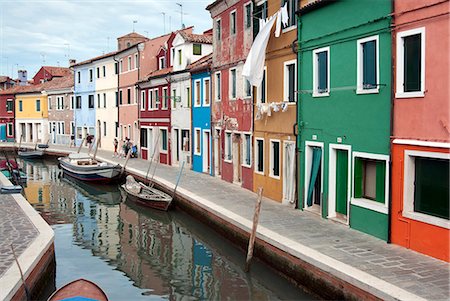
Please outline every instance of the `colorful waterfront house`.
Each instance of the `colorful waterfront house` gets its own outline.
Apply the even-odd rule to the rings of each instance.
[[[14,110],[15,96],[14,91],[18,88],[11,88],[0,91],[0,141],[15,141],[15,115]]]
[[[450,123],[449,116],[450,108],[448,83],[450,82],[448,66],[450,62],[448,55],[449,49],[449,3],[436,0],[423,0],[411,2],[394,1],[394,27],[392,34],[395,70],[392,155],[392,193],[391,242],[442,260],[449,261],[449,231],[450,227],[449,214],[449,202]]]
[[[90,135],[94,135],[94,142],[97,139],[95,127],[96,123],[95,100],[95,84],[96,80],[95,71],[95,65],[90,59],[82,62],[72,65],[74,72],[74,88],[75,106],[74,110],[75,142],[77,146]]]
[[[328,218],[347,224],[351,227],[384,240],[388,240],[390,183],[389,178],[390,166],[391,62],[391,42],[390,27],[392,7],[389,0],[378,1],[376,5],[367,5],[366,1],[351,0],[347,1],[303,1],[299,10],[298,29],[298,88],[298,142],[300,161],[299,171],[298,208],[316,213],[324,218]]]
[[[13,87],[17,84],[16,83],[13,79],[8,76],[0,76],[0,91],[12,88]]]
[[[296,145],[296,139],[294,129],[296,122],[297,59],[297,55],[291,46],[296,43],[297,35],[296,17],[295,12],[297,7],[296,0],[281,1],[281,7],[286,3],[289,19],[286,25],[282,24],[281,33],[278,38],[271,34],[266,50],[266,56],[263,80],[261,86],[255,89],[254,99],[256,104],[254,117],[254,165],[253,188],[256,192],[259,187],[263,187],[263,195],[279,202],[294,205],[296,200],[295,194],[296,188],[296,157],[295,153]],[[280,8],[280,0],[269,0],[260,3],[255,7],[253,20],[256,24],[263,19],[276,13]],[[251,95],[251,90],[246,90],[247,95]],[[253,164],[249,160],[248,165]]]
[[[191,128],[192,124],[191,113],[191,106],[201,106],[201,101],[199,88],[195,84],[191,89],[191,81],[188,67],[190,63],[194,63],[204,56],[212,52],[212,32],[201,34],[186,33],[188,32],[181,30],[175,34],[170,52],[172,56],[171,60],[172,70],[170,75],[171,91],[170,105],[171,117],[171,136],[172,146],[171,159],[172,165],[177,165],[181,162],[185,162],[185,168],[190,168],[192,163],[191,150]],[[184,97],[180,97],[183,93],[196,93],[194,98]],[[207,102],[210,103],[210,95],[208,94]],[[192,104],[187,100],[192,99]],[[210,86],[210,80],[206,82]]]
[[[42,93],[47,96],[50,143],[55,144],[70,145],[71,141],[71,135],[74,135],[75,130],[74,115],[73,113],[74,109],[75,99],[73,94],[74,86],[74,78],[72,74],[61,78],[56,78],[47,84]]]
[[[235,183],[249,190],[253,190],[253,166],[249,164],[251,155],[248,151],[253,129],[253,107],[252,96],[247,93],[248,89],[244,88],[246,84],[242,75],[242,69],[253,40],[253,28],[251,24],[252,15],[252,1],[234,1],[216,0],[207,7],[213,20],[213,57],[211,70],[213,91],[211,113],[212,118],[211,125],[214,139],[213,148],[213,158],[214,174],[229,182]]]
[[[49,139],[48,108],[48,104],[47,95],[43,94],[42,93],[50,82],[47,82],[42,84],[27,86],[21,86],[16,88],[15,95],[15,118],[16,140],[20,140],[27,143],[46,143]]]
[[[191,117],[192,119],[192,133],[193,137],[192,142],[192,168],[194,171],[206,173],[213,175],[212,163],[212,154],[211,117],[211,75],[210,71],[212,60],[212,54],[210,54],[191,64],[190,64],[189,68],[191,75],[191,80],[192,94],[191,99],[193,100]]]
[[[118,93],[117,89],[118,85],[118,74],[119,68],[118,63],[114,59],[115,52],[110,52],[110,53],[91,59],[94,65],[96,78],[95,87],[95,103],[96,134],[99,138],[99,148],[107,150],[114,150],[114,140],[118,135]]]
[[[136,33],[133,33],[133,37],[132,41],[127,41],[124,47],[123,43],[123,39],[129,35],[118,38],[118,49],[122,49],[114,55],[114,59],[118,64],[119,68],[118,81],[118,98],[119,102],[118,117],[119,128],[118,133],[118,139],[121,140],[128,138],[134,143],[139,143],[139,126],[138,122],[139,116],[139,110],[138,105],[139,93],[137,85],[136,85],[145,74],[141,74],[140,66],[146,62],[140,60],[149,60],[150,58],[143,58],[142,54],[145,49],[145,43],[149,39]]]
[[[71,75],[71,71],[70,68],[63,67],[47,66],[42,66],[38,71],[33,78],[33,84],[35,85],[49,81],[50,81],[54,78],[61,77],[63,77]]]

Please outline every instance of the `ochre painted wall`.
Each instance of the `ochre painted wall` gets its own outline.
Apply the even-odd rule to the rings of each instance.
[[[46,95],[38,94],[17,94],[16,97],[15,106],[16,118],[26,118],[33,119],[48,118],[48,100]],[[40,99],[40,110],[38,113],[36,110],[36,100]],[[23,106],[23,110],[19,112],[19,103],[22,99]]]

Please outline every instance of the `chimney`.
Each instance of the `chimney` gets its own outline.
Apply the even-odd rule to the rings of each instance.
[[[18,76],[19,84],[20,86],[24,86],[27,85],[28,81],[27,83],[27,71],[25,70],[18,70]]]
[[[75,64],[76,64],[76,59],[69,59],[69,66],[71,66]]]

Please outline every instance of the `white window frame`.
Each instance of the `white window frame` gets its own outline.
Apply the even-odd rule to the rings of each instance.
[[[201,88],[202,86],[201,81],[199,78],[198,80],[194,80],[194,88],[193,86],[194,94],[194,107],[201,107],[202,103],[201,92]],[[196,86],[197,88],[197,83],[199,83],[199,87],[200,91],[197,91]],[[198,99],[198,104],[197,101],[197,97]]]
[[[12,107],[12,110],[8,110],[8,106],[7,104],[6,106],[8,114],[9,113],[13,112],[14,110],[14,103],[13,99],[7,99],[6,104],[9,102],[13,103],[12,104],[11,109]]]
[[[234,36],[237,35],[237,10],[235,9],[231,11],[230,10],[229,17],[229,34],[230,36]],[[233,13],[235,17],[234,26],[234,33],[232,33],[232,17]]]
[[[134,69],[138,69],[138,53],[135,53],[134,56]]]
[[[202,153],[202,147],[201,143],[202,137],[202,132],[201,128],[195,127],[194,130],[194,154],[200,156]],[[197,133],[199,133],[199,137],[197,137]],[[197,150],[197,146],[199,150],[198,152]],[[200,141],[197,140],[201,139],[200,140]]]
[[[270,159],[269,164],[269,177],[279,180],[281,176],[282,170],[281,157],[283,156],[281,155],[282,149],[281,140],[277,139],[270,139],[269,156]],[[273,145],[274,142],[278,142],[279,150],[279,156],[278,160],[279,170],[279,175],[277,176],[276,177],[273,173],[274,162]]]
[[[400,32],[397,33],[396,42],[396,94],[396,98],[408,98],[425,97],[425,58],[425,44],[426,36],[425,27],[418,28]],[[421,35],[421,90],[412,92],[404,92],[404,46],[403,37],[419,34]]]
[[[266,99],[265,98],[265,103],[267,103],[268,102],[267,97],[267,91],[268,81],[267,66],[264,67],[265,79],[265,85],[264,87]],[[257,86],[257,93],[256,91],[257,97],[257,103],[262,103],[262,81],[261,84],[258,88]]]
[[[249,2],[244,3],[244,12],[243,25],[244,31],[247,30],[251,30],[253,27],[253,5],[252,1],[247,1]],[[249,6],[250,6],[250,17],[252,21],[251,22],[250,27],[246,27],[247,13],[246,7]]]
[[[159,144],[159,149],[160,153],[167,154],[168,154],[169,146],[169,136],[168,127],[159,127],[160,134],[161,138],[161,142]],[[167,144],[167,150],[163,150],[163,145],[162,138],[163,138],[162,134],[162,130],[165,130],[166,132],[166,137],[167,141],[166,146]]]
[[[252,96],[252,91],[253,87],[249,81],[244,77],[242,77],[243,81],[243,94],[244,98],[251,98]],[[246,90],[247,82],[250,86],[250,95],[247,94],[247,88]]]
[[[148,111],[152,111],[155,110],[154,105],[153,107],[154,101],[154,89],[148,89],[148,107],[147,105]]]
[[[77,71],[77,83],[80,84],[81,82],[81,71]]]
[[[119,73],[123,73],[123,59],[120,59],[119,64]]]
[[[6,125],[6,133],[7,137],[11,137],[14,136],[14,124],[12,122],[8,122]],[[10,130],[10,124],[11,126],[11,133]]]
[[[52,102],[52,98],[50,95],[48,98],[48,111],[51,111],[52,109],[51,100]]]
[[[361,197],[362,198],[354,198],[354,189],[352,189],[351,194],[351,204],[381,213],[388,214],[389,208],[389,200],[390,196],[389,192],[390,186],[389,187],[390,173],[390,160],[389,155],[376,154],[360,152],[352,152],[352,169],[351,182],[353,187],[354,179],[354,172],[355,162],[356,158],[377,160],[380,161],[384,161],[386,166],[385,171],[385,200],[384,204],[379,202]]]
[[[254,171],[256,174],[264,175],[265,171],[265,139],[260,137],[255,137],[254,140],[254,146],[255,144],[254,151],[254,162],[255,166]],[[258,141],[262,141],[263,158],[262,167],[262,171],[258,171],[259,160],[258,153]]]
[[[216,18],[214,22],[214,27],[213,31],[215,34],[214,38],[216,41],[220,41],[222,40],[223,32],[223,27],[221,18]],[[220,24],[220,35],[218,35],[217,30],[217,26],[219,22]]]
[[[73,135],[75,135],[74,130],[76,130],[75,127],[75,123],[76,122],[72,121],[70,123],[70,133],[71,137]]]
[[[224,147],[225,145],[224,154],[224,162],[231,163],[232,163],[233,156],[232,158],[233,151],[232,146],[233,132],[231,131],[226,130],[224,136]],[[228,133],[230,136],[230,141],[228,141],[227,136]],[[228,149],[230,149],[231,153],[229,155],[228,153]],[[231,144],[230,146],[227,144]]]
[[[168,107],[169,101],[170,100],[166,99],[166,96],[170,95],[168,93],[168,87],[164,87],[163,89],[162,87],[162,96],[161,109],[164,110],[168,110],[169,106]],[[166,91],[166,93],[163,92]]]
[[[294,20],[294,24],[289,26],[285,28],[284,29],[282,25],[282,33],[288,32],[296,28],[297,28],[297,24]],[[292,5],[293,3],[294,5],[297,0],[290,0],[291,4]],[[292,17],[295,19],[296,18],[295,13]],[[283,2],[282,6],[286,5]],[[289,12],[288,10],[288,14],[289,16]],[[297,8],[295,9],[298,9],[298,5]]]
[[[102,67],[103,77],[106,77],[106,67],[104,64]]]
[[[237,82],[238,75],[237,72],[237,68],[235,67],[229,69],[229,99],[232,100],[236,100],[238,97],[237,89],[238,91]],[[232,93],[233,88],[232,81],[232,71],[235,71],[235,94],[236,94],[233,98]]]
[[[403,191],[403,216],[411,219],[444,228],[450,229],[450,221],[442,218],[437,217],[414,211],[414,192],[415,170],[415,158],[418,157],[428,158],[445,159],[450,160],[450,153],[434,152],[422,151],[408,150],[404,150],[404,184]]]
[[[283,100],[289,104],[296,104],[297,100],[296,93],[296,87],[294,86],[294,102],[289,102],[289,89],[288,85],[289,81],[289,75],[287,66],[290,65],[294,65],[294,85],[297,83],[297,60],[288,60],[290,61],[285,61],[283,64],[283,71],[284,69],[283,76]],[[266,87],[267,85],[267,74],[266,76]]]
[[[331,91],[330,82],[330,47],[328,46],[329,47],[325,47],[313,50],[312,54],[313,56],[313,92],[312,96],[315,97],[326,97],[330,95],[330,89]],[[320,94],[317,88],[318,78],[319,74],[318,73],[318,69],[317,54],[323,52],[327,52],[327,92],[321,93]]]
[[[379,69],[380,65],[379,60],[379,35],[374,35],[376,36],[372,36],[357,40],[357,85],[356,94],[370,94],[379,93]],[[371,41],[375,41],[376,45],[376,88],[370,89],[364,89],[363,84],[363,44]]]
[[[133,68],[131,68],[131,63],[132,59],[131,56],[132,55],[128,56],[127,61],[127,68],[128,66],[127,71],[129,71]]]
[[[146,91],[144,90],[142,90],[141,93],[141,102],[140,102],[141,104],[140,109],[141,111],[145,111],[146,109],[146,98],[145,100],[146,95]]]
[[[90,68],[88,72],[89,72],[89,81],[91,84],[94,80],[94,72],[92,68]]]
[[[220,103],[222,95],[221,91],[222,83],[222,76],[221,71],[216,71],[214,75],[215,77],[214,85],[215,97],[215,101]],[[216,79],[218,79],[217,75],[219,75],[219,81]],[[217,96],[220,95],[220,97]]]
[[[210,107],[211,101],[211,79],[210,77],[206,77],[202,79],[203,83],[203,88],[202,99],[202,103],[203,107]],[[207,91],[206,84],[207,81],[209,81],[209,91]],[[206,97],[207,93],[209,97],[209,103],[206,103]]]
[[[251,168],[252,164],[252,137],[253,139],[252,134],[251,132],[242,132],[243,140],[242,138],[243,150],[242,162],[241,166],[249,168]],[[247,143],[246,136],[247,134],[250,138],[249,140],[250,146],[250,150],[248,154],[247,151]],[[245,160],[247,156],[248,155],[250,159],[250,163],[248,164],[245,163]]]
[[[162,56],[158,58],[159,70],[161,70],[165,68],[166,66],[165,58],[166,57]]]

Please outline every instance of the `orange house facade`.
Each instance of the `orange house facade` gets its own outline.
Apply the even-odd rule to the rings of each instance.
[[[254,97],[255,101],[254,126],[254,167],[253,188],[256,193],[261,186],[263,189],[263,195],[273,200],[289,205],[295,205],[296,161],[295,157],[296,139],[293,128],[296,122],[297,59],[296,54],[291,46],[297,40],[297,28],[295,12],[297,7],[297,0],[284,0],[281,4],[286,4],[288,9],[289,21],[287,25],[282,25],[280,37],[275,37],[273,27],[266,50],[264,77],[261,86],[255,89]],[[280,0],[269,0],[259,2],[254,11],[255,22],[259,21],[259,18],[265,18],[276,13],[280,7]]]
[[[445,261],[449,262],[449,231],[450,227],[449,212],[449,176],[450,148],[449,91],[448,87],[449,79],[449,15],[441,13],[448,10],[448,3],[436,0],[415,1],[413,7],[410,1],[394,1],[394,13],[393,48],[395,69],[394,80],[394,103],[392,149],[392,193],[391,242]]]

